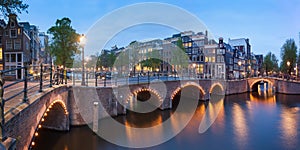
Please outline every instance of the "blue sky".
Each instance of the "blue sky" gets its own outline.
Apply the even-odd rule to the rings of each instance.
[[[225,42],[230,38],[240,38],[242,37],[249,38],[252,46],[252,51],[257,54],[265,54],[269,51],[274,52],[280,58],[280,49],[287,38],[294,38],[298,46],[299,44],[300,21],[299,17],[300,11],[300,0],[249,0],[239,1],[235,0],[231,1],[207,0],[157,0],[152,2],[159,2],[171,4],[182,8],[198,17],[216,37],[224,36]],[[92,25],[96,23],[103,16],[121,7],[132,4],[150,1],[132,0],[89,0],[85,1],[79,0],[29,0],[24,2],[29,4],[28,14],[24,13],[18,17],[22,21],[28,21],[32,24],[38,25],[41,31],[45,31],[53,25],[57,19],[64,17],[69,17],[72,21],[72,25],[78,33],[86,33]],[[115,44],[123,46],[127,45],[131,40],[139,40],[151,38],[164,38],[172,35],[176,30],[156,25],[147,25],[143,26],[130,28],[119,34],[104,47],[109,47]],[[161,32],[155,32],[159,30]]]

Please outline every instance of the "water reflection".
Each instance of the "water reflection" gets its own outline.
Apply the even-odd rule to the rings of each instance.
[[[243,147],[247,147],[248,137],[248,128],[245,114],[244,115],[244,111],[239,104],[234,104],[232,108],[233,126],[234,133],[235,137],[236,143],[240,148],[241,150]]]
[[[247,150],[258,149],[270,149],[274,150],[289,149],[295,149],[299,148],[300,138],[299,134],[300,128],[300,95],[280,95],[282,94],[273,95],[254,93],[250,94],[246,93],[244,94],[226,96],[224,100],[218,104],[220,110],[216,119],[210,128],[202,134],[197,133],[199,126],[207,111],[207,119],[211,120],[216,114],[211,102],[199,102],[198,106],[191,121],[187,125],[181,132],[169,141],[157,146],[146,148],[149,149],[208,149],[212,150],[217,149],[225,149],[236,150],[243,149]],[[67,149],[71,150],[92,149],[129,149],[112,144],[97,136],[87,127],[73,127],[70,132],[63,133],[46,130],[39,131],[40,135],[37,139],[35,149],[40,149],[44,150],[51,149]],[[148,138],[155,137],[159,138],[165,136],[166,132],[173,132],[179,129],[188,112],[181,111],[176,117],[172,117],[174,110],[156,110],[148,114],[143,114],[129,113],[125,116],[119,116],[115,118],[117,121],[122,122],[127,126],[139,128],[144,127],[157,126],[169,118],[170,122],[169,130],[162,126],[154,131],[147,133],[150,135],[140,135],[131,130],[124,128],[127,138],[131,142],[146,142]],[[116,138],[120,136],[116,133]]]
[[[299,136],[298,135],[298,123],[300,118],[299,117],[299,107],[294,107],[290,108],[283,106],[285,107],[282,107],[281,119],[280,124],[281,124],[280,128],[282,136],[283,144],[286,144],[287,148],[290,149],[296,149],[297,147],[297,140]],[[299,146],[299,143],[298,144]]]

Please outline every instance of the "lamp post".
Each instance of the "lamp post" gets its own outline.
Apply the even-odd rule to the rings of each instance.
[[[241,71],[240,70],[242,62],[240,60],[238,61],[239,71],[239,79],[241,79]]]
[[[196,63],[193,63],[192,65],[193,67],[194,77],[196,77],[196,68],[195,70],[196,66]]]
[[[295,72],[296,76],[296,81],[298,78],[298,64],[296,62]]]
[[[82,80],[81,85],[84,86],[85,86],[85,69],[84,54],[84,48],[86,40],[85,36],[84,35],[83,33],[80,38],[80,43],[82,50]]]
[[[290,77],[290,63],[291,65],[290,61],[287,61],[288,70],[288,74]]]

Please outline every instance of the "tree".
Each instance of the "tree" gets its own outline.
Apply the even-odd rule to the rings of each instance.
[[[2,16],[7,17],[10,15],[8,14],[14,14],[18,13],[21,14],[24,10],[27,14],[28,13],[27,9],[29,6],[28,4],[24,4],[22,0],[1,0],[0,3],[0,7],[2,15]]]
[[[293,68],[294,68],[296,62],[297,52],[297,47],[294,40],[292,39],[288,39],[284,44],[281,49],[281,59],[282,57],[281,67],[280,67],[282,72],[285,72],[290,74],[292,69]],[[289,66],[287,62],[291,63],[290,64]]]
[[[270,51],[264,58],[263,65],[264,71],[265,71],[267,76],[268,76],[268,72],[273,71],[278,71],[278,60],[275,55],[276,54],[272,54]]]
[[[189,57],[187,55],[181,39],[182,38],[178,38],[177,42],[176,43],[176,48],[172,50],[171,58],[172,56],[171,62],[171,66],[172,64],[175,68],[172,68],[175,70],[176,69],[176,71],[180,71],[184,72],[188,66]]]
[[[62,65],[65,67],[72,67],[73,62],[75,58],[73,58],[76,53],[78,54],[80,53],[79,48],[78,40],[80,35],[76,33],[75,29],[72,28],[71,24],[71,20],[68,18],[61,18],[63,19],[58,19],[55,24],[55,26],[53,26],[49,29],[48,30],[48,34],[52,34],[52,42],[50,46],[50,50],[53,57],[54,57],[55,63],[57,65]]]
[[[162,56],[160,54],[159,50],[155,49],[154,49],[150,52],[149,52],[146,54],[148,59],[141,61],[141,66],[144,67],[148,67],[153,69],[158,68],[159,68],[162,63]]]
[[[98,57],[98,60],[97,67],[101,68],[99,67],[103,67],[107,68],[111,67],[110,68],[113,67],[117,57],[116,58],[116,54],[112,52],[107,52],[109,51],[104,50],[102,54]]]

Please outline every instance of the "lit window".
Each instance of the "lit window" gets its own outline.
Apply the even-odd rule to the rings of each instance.
[[[4,59],[3,58],[2,51],[3,53],[2,48],[3,47],[0,47],[0,60]]]
[[[200,64],[199,69],[199,73],[201,73],[202,75],[203,71],[203,64]]]
[[[211,62],[215,62],[215,57],[211,57]]]
[[[205,62],[208,62],[209,61],[209,57],[205,57]]]
[[[18,35],[21,35],[21,30],[22,29],[18,28]]]

